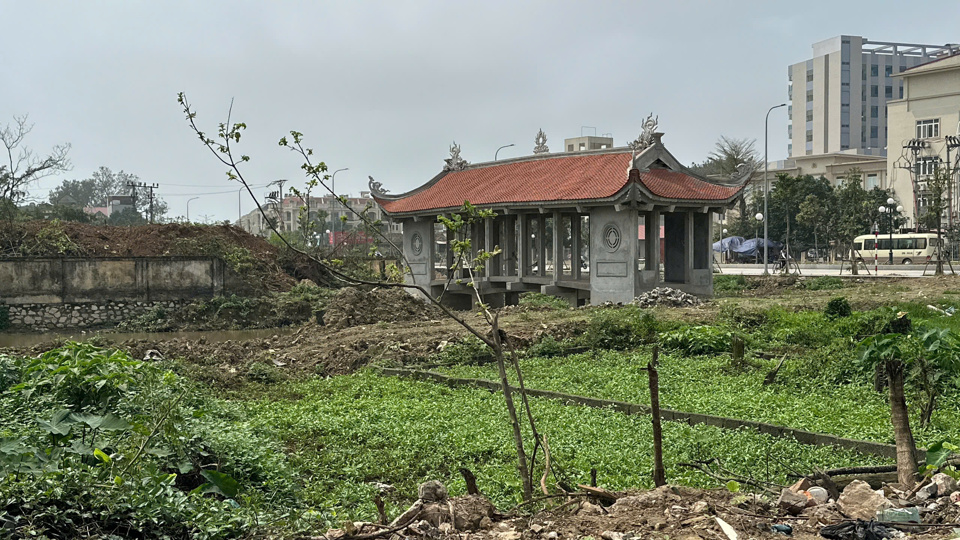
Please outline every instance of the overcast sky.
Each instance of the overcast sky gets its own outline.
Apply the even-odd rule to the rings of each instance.
[[[40,198],[64,179],[85,179],[101,165],[138,175],[143,181],[160,184],[157,194],[169,202],[172,215],[184,215],[189,197],[191,219],[237,219],[237,187],[188,129],[176,100],[177,91],[186,92],[205,128],[213,132],[234,98],[234,119],[249,125],[239,150],[251,156],[246,178],[257,185],[282,177],[303,184],[299,160],[276,144],[289,130],[299,130],[331,169],[350,168],[336,176],[338,193],[365,191],[369,174],[394,193],[412,189],[438,173],[454,139],[469,162],[491,161],[500,145],[517,144],[500,151],[501,158],[531,154],[537,129],[545,130],[551,150],[561,151],[564,137],[611,133],[618,147],[637,137],[647,113],[658,115],[666,146],[684,163],[703,160],[720,135],[754,139],[762,153],[764,112],[787,99],[787,66],[811,57],[811,43],[844,33],[876,40],[939,44],[960,42],[960,3],[955,0],[921,2],[642,1],[626,2],[419,1],[415,2],[92,1],[0,0],[0,70],[0,126],[25,113],[35,126],[26,143],[37,152],[46,152],[56,143],[71,143],[72,171],[34,185],[31,192]],[[786,158],[786,110],[770,114],[770,160]],[[244,213],[254,208],[246,198],[240,202]]]

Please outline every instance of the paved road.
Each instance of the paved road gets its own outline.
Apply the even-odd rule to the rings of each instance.
[[[907,266],[879,266],[879,277],[932,277],[934,270],[932,265],[927,268],[926,276],[924,276],[924,265],[911,265]],[[721,264],[720,268],[723,274],[744,275],[763,275],[763,265],[737,265]],[[840,276],[839,266],[825,265],[818,265],[808,266],[800,265],[800,271],[802,276]],[[861,269],[857,277],[868,278],[877,276],[874,272],[874,266],[868,266],[869,276]],[[850,276],[849,267],[845,266],[842,276]],[[960,267],[955,265],[956,270],[960,273]],[[769,268],[773,274],[773,264]],[[945,268],[946,272],[949,276],[949,268]]]

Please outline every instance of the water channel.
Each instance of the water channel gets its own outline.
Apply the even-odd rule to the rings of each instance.
[[[168,332],[115,332],[110,330],[34,333],[0,333],[0,348],[14,348],[29,347],[57,340],[64,340],[82,341],[90,339],[96,336],[115,342],[131,340],[155,340],[159,341],[180,338],[191,340],[203,338],[210,343],[222,342],[230,340],[249,340],[261,338],[268,338],[274,335],[285,335],[293,333],[299,327],[288,327],[284,328],[275,328],[244,330],[190,331]]]

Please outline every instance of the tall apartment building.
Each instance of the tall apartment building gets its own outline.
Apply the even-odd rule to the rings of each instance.
[[[842,35],[813,44],[813,57],[789,67],[789,94],[788,154],[793,157],[844,152],[881,156],[886,155],[887,139],[887,100],[903,99],[903,82],[896,75],[910,68],[957,51],[960,44],[928,45],[871,41],[859,36]]]

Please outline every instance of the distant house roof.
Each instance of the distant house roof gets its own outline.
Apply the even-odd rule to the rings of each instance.
[[[627,148],[593,151],[535,155],[516,159],[467,166],[462,170],[443,171],[424,185],[407,193],[391,195],[379,189],[379,184],[371,180],[370,187],[375,199],[389,215],[417,215],[457,209],[466,201],[478,207],[522,207],[602,204],[631,202],[663,204],[682,203],[721,206],[728,204],[738,197],[749,174],[749,170],[726,182],[712,180],[694,173],[682,165],[666,150],[658,139],[653,145],[637,154]]]

